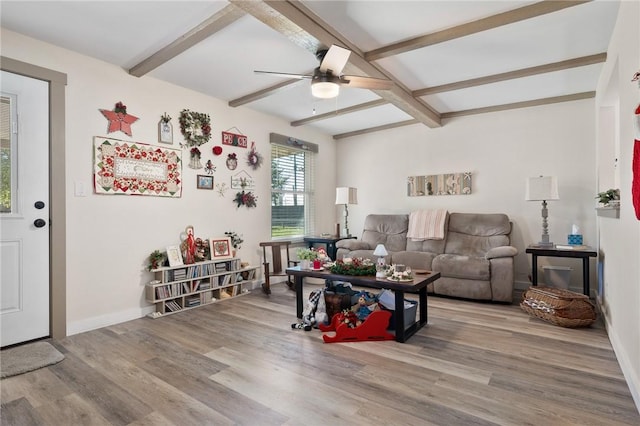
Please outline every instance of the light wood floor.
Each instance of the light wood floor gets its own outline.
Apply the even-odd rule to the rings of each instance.
[[[269,299],[256,290],[249,295],[155,320],[144,318],[51,342],[67,357],[62,363],[1,381],[1,425],[218,425],[235,424],[258,425],[334,425],[345,424],[432,425],[527,425],[640,425],[640,419],[603,328],[564,329],[528,317],[517,307],[429,297],[429,324],[404,344],[391,341],[324,344],[319,331],[291,330],[295,317],[294,293],[278,284]]]

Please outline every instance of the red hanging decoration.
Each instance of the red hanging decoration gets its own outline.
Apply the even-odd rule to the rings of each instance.
[[[639,104],[635,111],[634,123],[635,131],[634,151],[632,169],[633,173],[632,190],[632,196],[636,217],[640,221],[640,106]]]
[[[113,111],[102,109],[100,109],[101,113],[109,120],[108,133],[111,133],[117,131],[121,131],[130,136],[132,136],[131,125],[139,118],[132,115],[127,114],[126,107],[122,102],[117,102]]]

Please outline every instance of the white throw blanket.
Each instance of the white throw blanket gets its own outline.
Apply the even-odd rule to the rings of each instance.
[[[429,239],[440,240],[444,239],[445,233],[445,222],[447,211],[446,209],[437,209],[433,210],[423,210],[410,212],[407,237],[415,241],[421,241]]]

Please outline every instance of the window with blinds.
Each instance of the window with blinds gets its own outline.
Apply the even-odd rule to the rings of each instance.
[[[314,164],[317,145],[312,144],[279,135],[271,134],[271,238],[294,238],[314,234],[314,214],[315,210],[314,197]]]

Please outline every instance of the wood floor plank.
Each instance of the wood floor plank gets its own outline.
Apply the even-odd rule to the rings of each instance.
[[[47,368],[32,371],[30,374],[24,374],[3,379],[0,386],[1,398],[3,403],[12,401],[21,398],[26,398],[32,407],[38,407],[42,405],[47,404],[53,399],[61,399],[73,392],[69,387]]]
[[[77,425],[108,426],[113,424],[108,420],[87,400],[82,396],[74,393],[66,396],[63,398],[50,401],[50,403],[37,407],[37,411],[43,420],[43,424],[54,426],[59,425]]]
[[[67,356],[61,363],[1,381],[1,425],[107,424],[120,425],[329,425],[639,425],[640,418],[601,322],[585,329],[566,329],[529,317],[518,306],[429,297],[429,322],[403,345],[394,341],[324,344],[320,330],[304,331],[290,327],[299,320],[295,317],[295,294],[283,284],[276,284],[268,298],[258,290],[250,294],[157,319],[144,318],[72,336],[51,343]],[[322,285],[305,284],[306,294]]]
[[[26,398],[22,397],[8,402],[7,403],[3,402],[0,406],[0,424],[4,425],[25,426],[38,425],[43,424],[43,420],[39,416],[37,412]]]
[[[76,393],[81,395],[105,418],[113,425],[125,425],[151,412],[150,408],[134,395],[128,392],[118,385],[107,379],[104,375],[92,368],[72,353],[66,353],[63,361],[48,368],[70,388]]]

